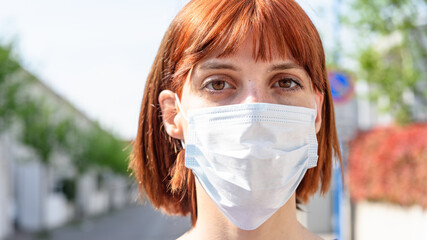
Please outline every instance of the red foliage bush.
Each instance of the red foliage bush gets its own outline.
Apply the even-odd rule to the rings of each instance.
[[[407,206],[417,204],[427,209],[427,124],[414,124],[409,126],[403,127],[394,126],[375,129],[368,132],[362,132],[351,142],[350,147],[348,167],[349,188],[352,199],[356,201],[363,200],[384,201]]]

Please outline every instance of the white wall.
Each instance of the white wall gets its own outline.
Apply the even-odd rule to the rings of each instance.
[[[118,209],[124,206],[128,203],[128,199],[127,182],[128,179],[122,176],[118,176],[110,175],[110,176],[107,181],[108,181],[107,187],[108,187],[109,196],[110,202],[111,207]]]
[[[0,135],[0,239],[3,239],[12,233],[13,229],[13,212],[14,208],[13,195],[12,191],[13,187],[12,175],[10,169],[11,168],[10,163],[11,163],[9,147],[9,136],[5,134]]]
[[[355,235],[355,240],[377,240],[381,239],[394,240],[400,240],[404,239],[413,240],[427,240],[427,211],[418,206],[410,207],[400,207],[395,205],[383,203],[360,202],[356,206]]]
[[[4,153],[4,148],[2,145],[1,139],[0,141],[0,239],[4,239],[9,233],[9,226],[10,224],[7,217],[8,197],[8,195],[6,189],[8,184],[6,168],[5,167],[6,157]]]
[[[42,200],[44,193],[42,185],[45,182],[41,179],[44,177],[44,169],[38,161],[30,161],[32,162],[21,163],[17,164],[16,174],[17,216],[17,223],[23,230],[30,231],[35,231],[40,230],[43,226],[42,204]]]
[[[57,193],[51,194],[47,196],[45,203],[44,201],[45,207],[45,212],[44,217],[45,221],[44,223],[47,229],[52,229],[60,226],[66,223],[71,219],[72,215],[73,207],[68,204],[67,200],[63,194]]]
[[[107,190],[104,188],[99,188],[95,172],[89,172],[80,177],[77,182],[77,203],[79,207],[83,212],[81,213],[85,216],[90,216],[99,214],[108,210],[109,206],[109,198]]]

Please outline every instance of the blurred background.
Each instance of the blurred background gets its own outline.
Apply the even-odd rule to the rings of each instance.
[[[0,0],[0,240],[23,239],[124,239],[174,239],[190,229],[190,220],[186,217],[167,216],[154,210],[147,201],[141,205],[138,201],[137,187],[127,167],[132,141],[136,135],[139,110],[146,78],[164,33],[175,15],[189,1],[183,0],[137,1],[89,0],[59,1],[49,0]],[[336,114],[338,132],[344,160],[342,168],[336,163],[331,190],[324,196],[316,195],[298,214],[299,221],[313,232],[327,239],[427,239],[427,0],[385,0],[377,1],[355,0],[298,0],[319,30],[324,44]],[[342,182],[341,171],[345,174]]]

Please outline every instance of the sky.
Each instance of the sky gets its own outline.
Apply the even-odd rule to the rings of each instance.
[[[106,129],[126,140],[134,139],[136,135],[139,112],[146,78],[164,33],[176,14],[189,1],[185,0],[161,0],[151,1],[129,0],[36,0],[0,0],[0,43],[14,43],[15,51],[24,67],[61,96],[70,102],[90,118],[99,122]],[[327,50],[334,47],[333,29],[334,25],[333,4],[338,0],[298,1],[318,28]]]

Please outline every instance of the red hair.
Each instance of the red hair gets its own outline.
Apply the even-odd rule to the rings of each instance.
[[[292,0],[194,0],[187,4],[171,23],[164,37],[146,82],[145,90],[140,113],[138,133],[133,145],[130,167],[138,181],[140,192],[144,192],[148,198],[156,208],[161,208],[170,214],[191,214],[193,226],[197,220],[195,182],[192,172],[184,166],[184,152],[179,141],[168,136],[163,127],[158,98],[160,92],[166,89],[176,92],[180,95],[185,80],[191,69],[205,57],[215,51],[219,51],[219,57],[234,54],[249,33],[253,36],[253,58],[268,62],[273,57],[272,49],[276,49],[281,56],[291,56],[295,62],[305,69],[312,81],[314,89],[324,95],[322,110],[322,125],[317,135],[319,157],[317,167],[308,169],[296,191],[297,201],[305,202],[320,188],[321,193],[327,192],[331,181],[332,158],[335,153],[341,164],[341,156],[336,132],[332,99],[326,70],[324,53],[320,37],[313,23],[297,3]]]

